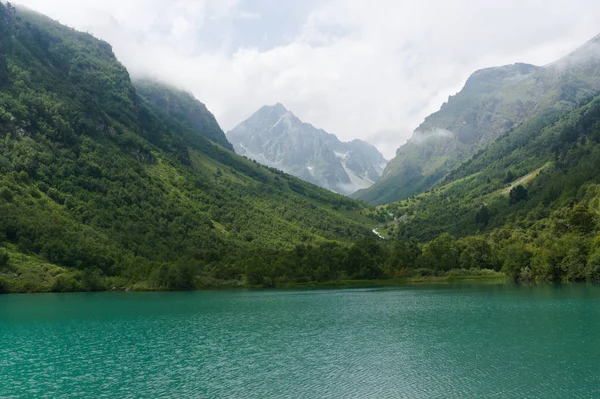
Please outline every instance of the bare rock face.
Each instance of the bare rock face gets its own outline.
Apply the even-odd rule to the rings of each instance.
[[[302,121],[285,108],[281,103],[271,106],[264,106],[249,118],[227,133],[227,138],[234,146],[235,152],[265,165],[276,168],[312,183],[342,194],[348,195],[360,189],[368,188],[381,177],[386,161],[379,151],[373,146],[361,140],[342,142],[335,136]]]

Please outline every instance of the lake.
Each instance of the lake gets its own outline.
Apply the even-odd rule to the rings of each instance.
[[[522,286],[503,284],[418,285],[380,289],[217,291],[174,293],[117,293],[17,295],[0,296],[0,397],[223,398],[498,398],[600,397],[600,287],[591,285],[556,285]]]

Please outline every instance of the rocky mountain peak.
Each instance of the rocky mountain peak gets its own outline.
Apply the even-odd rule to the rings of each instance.
[[[302,121],[280,103],[268,106],[263,106],[249,118],[227,133],[227,136],[234,146],[236,152],[269,166],[274,167],[310,182],[343,194],[350,194],[354,191],[371,186],[382,174],[386,161],[376,148],[360,139],[347,143],[340,141],[336,136]]]

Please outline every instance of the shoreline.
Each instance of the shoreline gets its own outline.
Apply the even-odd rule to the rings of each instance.
[[[13,291],[9,289],[8,292],[0,292],[0,296],[16,294],[50,294],[55,293],[126,292],[136,293],[145,292],[186,292],[220,290],[279,290],[345,288],[373,288],[396,287],[426,284],[476,283],[481,284],[504,284],[509,282],[503,272],[492,275],[478,275],[409,277],[385,279],[361,280],[335,280],[320,282],[313,281],[309,282],[291,282],[281,283],[272,287],[266,287],[262,285],[248,285],[235,281],[219,281],[213,280],[209,283],[202,284],[193,289],[176,289],[149,287],[143,282],[127,286],[114,287],[96,290],[77,290],[53,291],[44,286],[32,287],[28,290],[21,291],[17,290]]]
[[[338,280],[322,282],[292,283],[285,283],[273,288],[278,289],[321,288],[367,288],[390,287],[397,287],[409,285],[430,284],[447,284],[461,282],[473,282],[485,284],[494,283],[508,283],[506,276],[499,273],[498,275],[486,276],[477,275],[457,276],[414,277],[410,277],[390,279],[360,280]]]

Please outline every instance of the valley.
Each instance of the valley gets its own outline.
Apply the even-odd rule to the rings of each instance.
[[[342,142],[335,136],[302,121],[281,104],[265,106],[226,134],[208,108],[187,91],[156,80],[135,77],[117,60],[109,44],[29,10],[0,5],[1,38],[0,71],[0,293],[123,290],[188,290],[212,287],[276,287],[346,281],[439,278],[504,274],[514,281],[596,281],[600,279],[599,221],[600,203],[600,124],[600,54],[597,38],[545,68],[520,63],[475,72],[464,87],[416,130],[413,137],[388,164],[376,148],[361,140]]]

